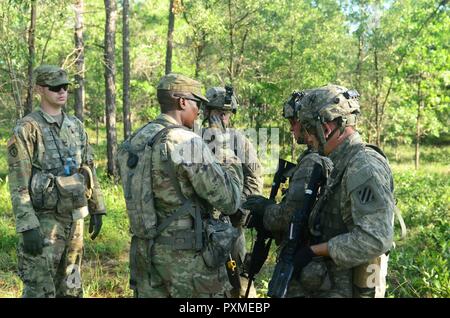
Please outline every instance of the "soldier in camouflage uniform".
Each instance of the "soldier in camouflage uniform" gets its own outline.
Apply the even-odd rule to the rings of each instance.
[[[67,88],[69,83],[66,72],[57,66],[43,65],[35,70],[36,91],[41,96],[41,108],[19,120],[8,143],[9,184],[17,231],[20,235],[18,249],[19,275],[24,284],[23,297],[82,297],[82,288],[80,271],[83,245],[83,218],[90,212],[90,230],[92,240],[99,234],[102,224],[102,216],[106,212],[101,191],[96,177],[92,150],[82,123],[77,118],[60,111],[67,101]]]
[[[118,159],[132,235],[130,254],[130,284],[136,297],[223,297],[226,290],[230,288],[224,264],[233,242],[237,237],[237,232],[232,226],[212,219],[211,214],[214,207],[228,215],[235,213],[239,206],[243,180],[241,163],[228,147],[222,148],[214,155],[200,137],[192,131],[201,103],[209,101],[202,95],[200,83],[183,75],[171,73],[161,78],[157,88],[157,94],[161,109],[161,113],[157,118],[134,133],[120,146]],[[226,146],[227,134],[216,134]]]
[[[387,159],[379,148],[364,143],[355,128],[360,109],[357,92],[337,85],[328,85],[308,92],[300,102],[299,120],[309,133],[308,137],[321,153],[327,156],[333,161],[334,167],[323,192],[310,215],[309,228],[316,244],[300,249],[296,256],[296,268],[301,286],[305,290],[308,297],[383,297],[385,289],[384,282],[387,269],[387,253],[392,246],[393,238],[393,218],[395,205],[393,194],[393,178]],[[317,260],[316,255],[324,257]]]
[[[208,121],[209,128],[214,128],[214,123],[209,119],[213,116],[219,116],[230,134],[231,146],[234,152],[241,160],[244,178],[243,191],[241,195],[241,202],[245,202],[247,196],[254,194],[261,194],[263,186],[262,173],[261,165],[258,159],[257,154],[251,142],[238,130],[230,128],[230,120],[232,115],[236,113],[238,105],[237,101],[231,86],[224,87],[212,87],[207,90],[206,95],[209,101],[205,104],[204,111],[204,121]],[[243,225],[249,211],[239,209],[236,214],[230,216],[231,222],[239,230],[240,235],[234,246],[231,254],[232,259],[236,261],[237,269],[240,276],[239,280],[230,279],[231,283],[240,281],[240,284],[236,284],[230,292],[231,296],[235,298],[244,297],[248,283],[248,279],[244,270],[244,263],[246,252],[246,243]],[[206,133],[208,129],[203,132],[203,139],[207,144],[211,144],[215,135]],[[256,291],[253,285],[249,293],[249,298],[256,298]]]
[[[296,167],[286,173],[289,178],[289,187],[280,204],[276,204],[270,200],[260,196],[250,196],[244,206],[253,211],[253,216],[262,218],[262,221],[266,230],[270,231],[276,242],[279,247],[279,251],[284,245],[288,236],[288,227],[295,210],[301,208],[303,204],[304,193],[310,179],[314,165],[319,164],[323,167],[325,175],[328,175],[332,167],[331,161],[327,158],[318,154],[317,150],[312,149],[312,145],[308,145],[306,150],[299,156]],[[283,117],[289,120],[292,132],[297,143],[300,144],[306,144],[305,135],[307,133],[302,127],[298,119],[298,105],[305,92],[294,92],[290,98],[283,106]],[[286,297],[303,297],[304,293],[296,280],[291,280]]]

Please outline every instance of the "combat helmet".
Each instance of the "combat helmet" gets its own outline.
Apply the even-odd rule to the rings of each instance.
[[[346,126],[356,126],[357,118],[360,113],[360,105],[358,99],[360,95],[356,90],[349,90],[343,86],[333,85],[326,86],[310,90],[299,102],[299,110],[297,114],[299,121],[307,130],[315,130],[322,149],[326,142],[322,126],[323,123],[329,122],[337,119],[338,128],[342,134]]]
[[[283,105],[283,112],[282,114],[285,119],[293,118],[297,119],[298,117],[298,112],[300,108],[300,101],[305,95],[307,91],[293,91],[293,92],[289,98]]]
[[[206,98],[210,101],[205,104],[206,108],[215,109],[229,111],[233,112],[234,115],[237,110],[238,104],[237,99],[234,93],[232,86],[228,86],[222,87],[212,87],[208,89],[206,93]]]

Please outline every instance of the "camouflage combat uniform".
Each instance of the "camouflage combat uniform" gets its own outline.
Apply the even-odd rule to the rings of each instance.
[[[280,204],[273,204],[266,207],[264,214],[264,227],[271,232],[276,242],[279,246],[279,251],[284,246],[288,235],[288,228],[294,211],[302,207],[304,194],[308,184],[315,164],[320,164],[324,170],[324,174],[328,175],[332,168],[332,162],[327,157],[321,156],[316,152],[308,149],[301,154],[293,171],[289,171],[289,187]],[[296,280],[292,280],[289,286],[286,297],[300,297],[305,295]]]
[[[239,158],[242,163],[243,178],[243,190],[241,194],[241,202],[244,203],[248,195],[261,194],[263,186],[262,173],[261,165],[257,157],[257,153],[249,139],[244,136],[239,130],[232,129],[228,129],[230,136],[231,146],[234,150],[235,155]],[[232,259],[236,261],[240,274],[241,287],[239,291],[233,289],[230,294],[235,298],[244,297],[248,284],[248,280],[244,272],[244,262],[247,251],[246,246],[245,231],[243,227],[248,212],[240,208],[238,212],[230,217],[232,224],[239,230],[240,236],[236,241],[231,254]],[[249,294],[249,298],[255,298],[257,295],[253,285]],[[209,146],[211,141],[207,136],[203,139]]]
[[[160,114],[157,118],[133,134],[129,140],[124,143],[136,144],[156,138],[151,149],[152,166],[151,175],[151,187],[142,181],[142,187],[152,191],[156,218],[155,226],[159,226],[179,211],[184,211],[183,215],[175,218],[159,235],[149,234],[146,218],[150,216],[141,216],[141,211],[128,211],[132,235],[130,254],[130,283],[136,297],[223,297],[225,290],[230,288],[224,266],[207,266],[203,252],[207,239],[198,236],[198,222],[202,223],[210,217],[213,207],[219,209],[227,214],[235,213],[240,203],[240,194],[242,190],[242,172],[241,165],[230,149],[223,149],[228,159],[228,163],[219,163],[199,135],[182,127],[170,115]],[[185,93],[193,91],[200,92],[200,83],[178,74],[169,74],[162,78],[158,89],[174,90],[178,89]],[[202,161],[193,160],[189,153],[191,148],[195,157],[201,153]],[[157,139],[156,134],[168,126],[178,126],[161,133]],[[127,202],[127,208],[132,207]],[[196,93],[195,97],[202,96]]]
[[[356,131],[328,155],[333,162],[334,166],[324,191],[310,215],[309,223],[310,231],[314,234],[316,243],[328,242],[329,258],[319,258],[306,265],[300,276],[300,284],[308,297],[384,297],[385,277],[387,269],[387,258],[385,254],[392,247],[393,233],[393,221],[395,204],[393,194],[393,176],[387,160],[378,148],[363,143],[359,134]],[[300,120],[312,130],[316,129],[317,134],[322,134],[321,140],[325,140],[316,121],[319,116],[322,123],[343,117],[341,127],[356,125],[356,117],[359,113],[359,105],[357,101],[358,93],[336,85],[332,85],[314,90],[302,100],[303,106],[300,112]]]
[[[238,129],[228,128],[227,130],[230,135],[231,148],[242,163],[242,167],[244,178],[243,191],[241,195],[241,203],[244,203],[248,195],[262,194],[263,187],[262,172],[262,168],[258,158],[257,153],[251,141]],[[247,251],[246,246],[245,231],[243,227],[248,211],[244,210],[241,207],[238,212],[230,217],[232,224],[239,230],[240,236],[236,241],[231,254],[232,258],[236,262],[240,277],[240,289],[234,288],[230,291],[231,297],[237,298],[244,297],[248,284],[248,280],[244,271],[244,262]],[[222,87],[212,87],[207,90],[206,96],[210,101],[204,106],[208,109],[217,109],[235,113],[237,112],[238,104],[231,87],[224,88]],[[203,128],[202,136],[205,142],[210,146],[213,142],[213,136],[208,136]],[[253,298],[257,297],[255,287],[252,284],[248,297]],[[226,96],[227,92],[230,94],[228,104],[226,102]]]
[[[75,117],[63,113],[63,120],[61,125],[51,116],[41,110],[37,110],[21,119],[17,124],[8,145],[9,185],[16,222],[16,230],[18,234],[31,229],[39,228],[44,240],[44,246],[42,255],[33,256],[24,252],[21,235],[18,249],[19,275],[24,284],[23,297],[29,297],[82,296],[82,288],[80,272],[83,244],[83,217],[58,208],[59,193],[53,177],[64,176],[64,160],[70,157],[75,159],[75,170],[79,169],[81,165],[89,166],[93,175],[93,182],[90,186],[92,192],[88,201],[90,213],[105,214],[105,208],[101,191],[95,173],[92,150],[89,145],[87,135],[81,122]],[[48,184],[43,184],[42,180],[49,180]],[[53,175],[47,179],[48,174]]]

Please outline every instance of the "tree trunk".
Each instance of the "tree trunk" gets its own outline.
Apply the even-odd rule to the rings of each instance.
[[[29,53],[28,66],[28,81],[27,94],[25,106],[25,116],[33,111],[33,68],[35,57],[35,39],[36,17],[36,12],[37,8],[36,1],[31,1],[31,8],[30,25],[28,31],[28,49]]]
[[[85,72],[84,57],[83,25],[83,20],[84,0],[76,0],[74,8],[75,8],[75,29],[74,36],[76,55],[76,59],[75,63],[77,71],[75,78],[75,82],[78,84],[74,92],[75,103],[74,104],[75,116],[83,122],[84,109],[85,105],[85,99],[84,76]]]
[[[415,170],[419,169],[420,157],[420,150],[419,148],[420,144],[421,130],[420,126],[421,122],[423,103],[422,98],[421,85],[421,81],[419,78],[418,83],[417,91],[418,97],[417,113],[416,126],[416,133],[415,154]]]
[[[380,106],[379,99],[381,90],[380,83],[378,63],[378,53],[376,48],[375,47],[374,53],[374,57],[375,77],[375,87],[376,91],[375,98],[375,113],[376,135],[376,144],[379,148],[381,145],[381,122],[380,117],[381,119]]]
[[[123,111],[124,133],[124,140],[131,135],[132,127],[131,123],[130,102],[129,98],[130,94],[130,59],[129,48],[130,44],[129,25],[129,0],[123,0],[123,28],[122,32],[123,40]]]
[[[171,73],[172,69],[172,62],[173,40],[173,36],[175,19],[174,8],[174,0],[170,0],[169,15],[168,31],[167,36],[166,58],[165,70],[165,74],[167,74]]]
[[[115,178],[117,175],[117,168],[115,164],[115,160],[117,149],[116,119],[115,90],[115,58],[114,54],[115,46],[116,16],[116,4],[115,0],[105,0],[106,19],[105,26],[105,41],[104,45],[105,49],[104,55],[105,61],[105,71],[104,75],[105,79],[105,93],[106,115],[107,143],[107,171],[108,175]]]
[[[229,58],[229,68],[228,72],[231,85],[233,85],[234,73],[234,28],[232,20],[232,7],[231,0],[228,0],[228,4],[229,24],[229,39],[230,43]]]

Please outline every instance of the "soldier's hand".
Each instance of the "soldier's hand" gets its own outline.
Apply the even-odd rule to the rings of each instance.
[[[43,240],[40,233],[39,228],[35,228],[30,230],[29,230],[22,233],[23,237],[23,244],[24,252],[31,255],[36,256],[42,254],[43,248]]]
[[[89,233],[90,235],[91,233],[91,240],[93,240],[97,237],[100,232],[102,225],[102,214],[93,214],[90,216]]]
[[[209,118],[209,127],[218,129],[223,133],[227,132],[226,131],[226,129],[225,125],[219,115],[211,115]]]
[[[293,276],[298,278],[300,274],[302,269],[311,262],[312,258],[316,255],[309,246],[306,246],[298,250],[294,257],[294,271]]]
[[[264,211],[266,208],[268,206],[275,203],[272,199],[268,199],[260,195],[249,195],[246,199],[246,201],[242,204],[242,208],[250,210],[260,210]]]

